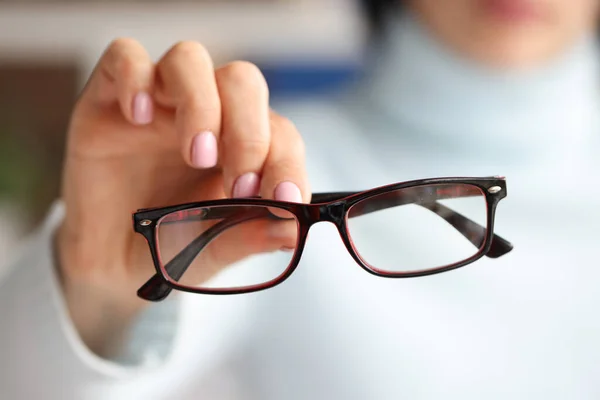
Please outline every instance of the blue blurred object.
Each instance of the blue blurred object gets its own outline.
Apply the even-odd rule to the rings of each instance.
[[[271,97],[295,97],[321,94],[338,90],[361,76],[362,70],[360,66],[346,63],[338,65],[267,65],[258,63],[269,85]]]

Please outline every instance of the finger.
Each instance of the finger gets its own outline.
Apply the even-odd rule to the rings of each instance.
[[[176,125],[181,141],[182,156],[189,165],[196,168],[210,168],[216,166],[218,159],[218,150],[217,145],[221,119],[221,106],[216,85],[212,60],[207,50],[198,42],[186,41],[173,46],[162,58],[157,65],[157,82],[155,90],[155,99],[162,106],[176,110]]]
[[[218,235],[207,244],[189,266],[179,282],[186,285],[196,285],[208,279],[221,269],[227,268],[232,264],[245,258],[252,254],[267,253],[283,249],[295,249],[297,241],[298,230],[296,221],[293,219],[281,221],[274,221],[267,219],[257,219],[248,221],[235,225]],[[170,262],[177,254],[197,237],[199,232],[205,231],[210,228],[204,225],[208,221],[197,222],[188,221],[184,224],[176,224],[172,226],[168,234],[161,234],[161,256],[164,262]],[[281,268],[286,268],[285,263]]]
[[[240,260],[250,255],[271,252],[284,248],[293,250],[296,246],[298,231],[296,220],[277,221],[264,220],[252,221],[237,225],[226,231],[209,244],[205,250],[201,255],[210,260],[212,264],[221,268]]]
[[[134,39],[126,38],[121,38],[113,41],[108,47],[101,58],[84,92],[83,99],[89,98],[96,103],[107,105],[117,100],[123,115],[130,123],[141,125],[151,123],[153,116],[153,104],[151,96],[153,77],[153,63],[143,46]]]
[[[223,163],[224,189],[228,196],[235,197],[246,197],[258,195],[260,184],[260,174],[268,153],[270,144],[269,105],[269,96],[267,83],[259,69],[251,63],[237,61],[229,64],[216,71],[217,84],[222,105],[222,135],[221,140]]]
[[[270,123],[271,127],[271,143],[269,153],[263,169],[261,188],[261,193],[263,197],[292,202],[310,202],[311,194],[305,164],[305,150],[304,143],[299,133],[291,121],[271,111]]]

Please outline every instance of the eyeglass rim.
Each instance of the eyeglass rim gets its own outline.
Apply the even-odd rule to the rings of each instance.
[[[140,209],[133,214],[134,230],[144,236],[148,242],[157,274],[138,290],[138,296],[149,301],[160,301],[167,297],[172,289],[199,294],[237,294],[250,293],[275,287],[285,281],[296,269],[301,258],[310,225],[304,225],[301,216],[305,214],[308,207],[312,208],[331,203],[333,201],[322,201],[308,204],[287,202],[258,198],[234,198],[188,203],[164,207]],[[157,222],[166,215],[195,208],[204,208],[220,206],[234,206],[237,205],[274,207],[286,210],[295,215],[299,226],[297,247],[287,268],[276,278],[265,283],[238,288],[194,288],[174,282],[162,269],[158,255],[157,230]],[[349,195],[332,200],[344,209],[344,220],[353,205],[370,198],[389,192],[413,187],[446,184],[459,184],[470,185],[480,188],[485,197],[487,212],[487,224],[485,238],[482,246],[477,253],[465,260],[448,265],[424,270],[395,273],[383,272],[374,269],[364,262],[356,250],[351,244],[347,229],[346,220],[340,234],[342,239],[353,259],[366,271],[376,276],[388,278],[398,278],[421,277],[446,272],[473,263],[490,251],[494,234],[495,213],[498,202],[506,196],[506,178],[499,176],[489,177],[450,177],[421,179],[394,183],[359,192],[341,192]],[[159,291],[154,285],[148,283],[159,276],[162,285]],[[504,241],[510,246],[506,253],[513,248],[509,241]],[[312,194],[318,197],[320,193]]]

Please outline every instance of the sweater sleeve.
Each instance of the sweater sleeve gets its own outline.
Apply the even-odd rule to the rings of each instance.
[[[173,344],[177,326],[176,321],[181,302],[176,298],[150,307],[130,331],[129,340],[122,353],[115,359],[109,360],[101,358],[89,350],[80,338],[69,316],[56,273],[53,245],[54,234],[64,215],[64,205],[58,201],[52,208],[44,224],[24,243],[17,256],[0,275],[0,372],[0,384],[2,398],[87,398],[86,392],[94,388],[98,389],[112,381],[125,379],[146,370],[160,367]],[[144,329],[151,323],[154,329]]]

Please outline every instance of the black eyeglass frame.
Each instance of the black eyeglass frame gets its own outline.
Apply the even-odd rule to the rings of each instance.
[[[332,222],[336,226],[345,246],[358,265],[371,274],[387,278],[404,278],[425,276],[445,272],[471,264],[485,255],[491,258],[497,258],[511,251],[513,247],[511,243],[494,233],[495,214],[498,202],[507,196],[506,180],[503,176],[476,178],[455,177],[423,179],[397,183],[359,192],[314,193],[310,204],[285,202],[260,198],[244,198],[222,199],[176,205],[172,206],[139,210],[133,214],[134,231],[144,236],[149,246],[156,272],[136,293],[140,298],[151,301],[160,301],[165,299],[173,289],[186,292],[201,294],[240,294],[254,292],[271,288],[285,281],[296,269],[301,258],[310,227],[317,222]],[[281,275],[271,281],[247,287],[221,289],[193,288],[179,284],[163,272],[158,252],[158,222],[164,217],[170,214],[191,209],[215,207],[216,206],[253,206],[274,207],[288,211],[295,216],[298,223],[297,245],[289,265]],[[406,272],[382,272],[368,265],[357,252],[348,233],[346,220],[351,207],[364,200],[390,192],[421,186],[445,184],[468,185],[479,188],[485,197],[487,212],[487,225],[484,239],[477,253],[462,261],[432,269]],[[454,213],[471,225],[478,225],[459,214]]]

